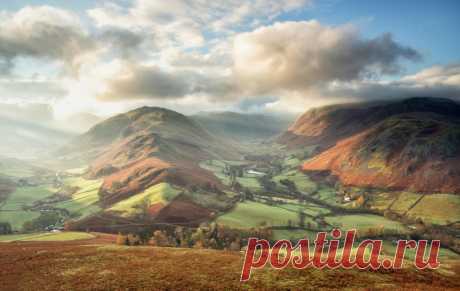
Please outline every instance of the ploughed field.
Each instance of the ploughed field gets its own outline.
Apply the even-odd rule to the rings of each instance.
[[[218,289],[269,290],[335,288],[364,289],[372,288],[385,289],[395,289],[458,290],[460,283],[457,278],[460,273],[460,261],[443,260],[440,268],[436,271],[418,271],[410,267],[399,270],[380,271],[360,270],[316,270],[312,269],[296,270],[289,268],[282,270],[275,270],[267,267],[260,270],[254,270],[250,282],[240,283],[239,279],[244,253],[201,249],[165,248],[147,246],[131,247],[114,245],[115,237],[110,235],[94,234],[92,238],[56,242],[48,241],[0,243],[0,290],[153,290]]]

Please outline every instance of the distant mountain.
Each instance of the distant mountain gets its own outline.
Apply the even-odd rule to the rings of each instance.
[[[460,104],[447,99],[425,98],[412,98],[406,100],[390,102],[378,102],[329,106],[308,111],[295,122],[277,141],[293,148],[300,148],[307,145],[319,145],[323,150],[319,154],[308,160],[302,166],[303,171],[329,171],[340,178],[345,185],[367,186],[396,189],[403,189],[420,192],[437,192],[460,193]]]
[[[0,114],[0,134],[2,141],[0,144],[0,155],[19,158],[19,159],[30,158],[34,158],[43,155],[44,153],[57,148],[69,141],[75,135],[66,131],[55,128],[52,124],[42,123],[32,120],[27,120],[17,119]]]
[[[101,117],[90,113],[85,113],[81,112],[83,113],[77,113],[72,115],[65,119],[65,122],[69,124],[67,126],[63,124],[64,128],[71,130],[73,132],[86,132],[92,127],[103,120]]]
[[[211,183],[217,187],[221,185],[219,180],[211,173],[199,167],[198,163],[203,160],[215,158],[225,158],[230,159],[238,157],[238,153],[229,145],[222,143],[193,120],[177,112],[157,107],[143,107],[124,114],[120,114],[104,121],[92,127],[89,131],[75,139],[67,146],[60,150],[60,154],[65,156],[84,159],[90,162],[89,177],[103,177],[104,181],[101,191],[102,203],[108,205],[115,203],[158,183],[165,182],[183,187],[200,186]]]
[[[199,123],[211,133],[217,136],[238,141],[250,141],[267,139],[275,136],[283,132],[294,119],[294,117],[289,115],[277,115],[255,114],[247,114],[232,112],[204,112],[191,116],[191,118]]]

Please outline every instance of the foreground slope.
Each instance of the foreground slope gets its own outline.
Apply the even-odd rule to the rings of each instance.
[[[460,270],[458,260],[447,258],[441,258],[442,263],[440,270],[416,270],[409,267],[398,270],[380,270],[376,271],[352,269],[318,270],[311,268],[296,270],[290,267],[283,270],[275,270],[268,267],[253,271],[251,279],[245,283],[240,283],[240,274],[243,261],[243,253],[198,249],[186,249],[147,247],[128,247],[109,245],[102,237],[91,240],[60,242],[29,242],[2,244],[0,248],[0,280],[4,290],[121,290],[132,289],[159,290],[218,290],[225,289],[272,290],[307,289],[315,290],[319,289],[336,290],[345,288],[353,290],[372,289],[449,290],[459,290],[458,274]]]

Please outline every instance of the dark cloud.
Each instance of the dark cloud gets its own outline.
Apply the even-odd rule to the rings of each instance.
[[[182,98],[189,95],[200,95],[208,96],[210,100],[224,99],[237,92],[237,90],[231,77],[211,76],[199,73],[193,70],[183,70],[167,71],[155,66],[144,66],[131,64],[127,64],[124,68],[123,72],[116,77],[111,79],[106,83],[107,89],[104,93],[99,95],[98,99],[107,101],[112,100],[147,99],[175,99]]]
[[[108,81],[107,86],[108,90],[97,98],[104,100],[144,99],[155,98],[179,98],[184,96],[192,90],[185,75],[172,74],[164,71],[157,67],[153,67],[130,65],[126,69],[126,73],[118,77],[114,78]]]
[[[103,31],[99,37],[102,42],[106,42],[119,54],[125,57],[127,57],[134,53],[138,52],[140,46],[144,40],[145,36],[141,33],[136,32],[129,30],[112,27]]]
[[[386,82],[376,81],[366,81],[344,82],[336,83],[333,85],[319,85],[312,89],[313,95],[325,98],[331,97],[360,100],[373,100],[396,99],[415,97],[440,97],[460,100],[460,64],[452,64],[445,66],[436,66],[425,69],[413,75],[406,76],[399,80]]]

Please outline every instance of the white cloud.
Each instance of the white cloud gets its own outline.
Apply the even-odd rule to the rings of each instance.
[[[75,15],[67,11],[49,6],[41,6],[37,7],[25,7],[15,13],[3,13],[2,21],[0,19],[0,62],[4,64],[4,70],[9,70],[14,64],[14,60],[19,57],[32,57],[63,61],[69,70],[73,70],[81,64],[84,54],[93,48],[94,44],[80,24],[79,18]]]
[[[234,60],[234,72],[243,86],[256,93],[263,93],[281,90],[289,90],[306,91],[317,84],[335,81],[347,81],[365,79],[372,75],[392,74],[400,71],[399,59],[419,60],[420,56],[415,50],[395,42],[388,33],[373,39],[363,39],[354,27],[349,25],[334,27],[323,26],[317,21],[302,21],[300,22],[285,22],[259,28],[254,31],[240,34],[235,37],[233,54]]]
[[[253,0],[249,1],[227,0],[208,1],[204,0],[189,1],[185,0],[153,1],[145,0],[136,0],[130,7],[125,7],[112,2],[107,2],[102,6],[88,10],[88,14],[98,27],[111,26],[131,29],[141,27],[155,31],[156,35],[167,45],[174,45],[184,47],[199,47],[205,44],[205,33],[219,32],[220,34],[227,33],[233,33],[234,28],[240,28],[248,25],[256,20],[263,21],[268,21],[281,14],[310,4],[310,0],[287,0],[283,1],[273,0]]]

